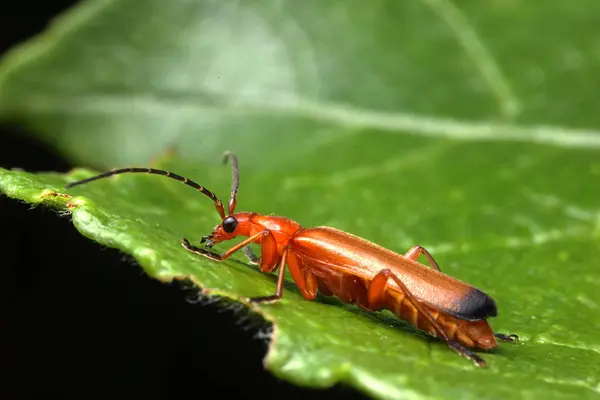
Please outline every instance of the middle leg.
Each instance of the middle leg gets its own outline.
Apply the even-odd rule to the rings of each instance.
[[[273,303],[279,301],[283,296],[283,288],[285,269],[286,263],[288,256],[289,247],[285,247],[279,264],[279,271],[276,289],[276,291],[274,295],[255,297],[247,298],[248,301],[254,303]]]

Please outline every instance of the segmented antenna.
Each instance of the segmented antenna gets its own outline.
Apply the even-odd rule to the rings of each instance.
[[[95,176],[78,181],[72,182],[64,187],[69,188],[116,175],[128,173],[142,173],[160,175],[179,181],[199,191],[211,199],[214,203],[218,213],[222,220],[226,218],[223,205],[214,193],[202,186],[189,179],[168,171],[150,168],[140,168],[133,167],[129,168],[124,168],[112,170]]]
[[[225,164],[229,158],[232,163],[233,180],[232,185],[231,193],[228,207],[228,211],[229,215],[233,214],[236,206],[237,200],[237,194],[239,186],[239,177],[238,160],[236,155],[229,151],[224,152],[224,162]]]

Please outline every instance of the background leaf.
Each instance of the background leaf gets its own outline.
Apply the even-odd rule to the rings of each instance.
[[[185,159],[209,161],[226,147],[236,150],[247,164],[261,163],[266,168],[293,161],[285,153],[309,151],[321,141],[345,140],[348,132],[385,130],[395,132],[471,139],[475,138],[554,142],[566,145],[598,146],[595,85],[589,83],[597,71],[598,51],[596,17],[597,1],[585,0],[576,6],[558,0],[546,1],[542,5],[520,1],[487,3],[463,1],[459,7],[448,1],[430,0],[407,2],[376,0],[366,11],[361,0],[323,2],[259,1],[250,3],[164,2],[155,0],[136,5],[124,1],[98,0],[86,3],[56,23],[46,35],[6,59],[0,72],[0,114],[44,133],[43,138],[78,163],[104,167],[145,161],[168,145],[177,146]],[[262,145],[260,155],[252,145],[258,139]],[[411,149],[390,149],[394,153],[407,152]]]
[[[290,284],[283,304],[261,307],[260,312],[277,326],[275,341],[267,357],[267,367],[278,376],[302,385],[327,386],[341,380],[379,398],[496,398],[514,395],[516,389],[522,397],[579,398],[598,396],[600,347],[597,292],[600,276],[596,264],[600,221],[597,203],[600,137],[593,78],[598,58],[594,12],[599,6],[589,0],[579,7],[555,0],[540,5],[522,2],[494,3],[462,2],[460,8],[448,1],[372,2],[367,10],[360,2],[273,2],[233,3],[148,1],[143,4],[105,0],[85,3],[41,37],[7,57],[0,70],[0,117],[24,125],[80,165],[104,168],[127,164],[146,164],[170,146],[177,149],[178,158],[161,160],[166,167],[191,177],[226,197],[231,172],[220,165],[220,151],[234,149],[241,159],[240,209],[290,216],[306,226],[333,225],[402,252],[417,242],[431,250],[444,271],[485,290],[496,299],[501,315],[491,322],[496,330],[519,334],[525,343],[484,355],[491,367],[480,371],[436,341],[429,341],[387,314],[369,315],[331,301],[305,302]],[[183,252],[176,241],[181,235],[196,240],[217,222],[211,204],[185,187],[157,177],[130,176],[97,183],[68,192],[82,195],[72,219],[83,235],[133,255],[147,272],[160,279],[184,275],[224,296],[269,294],[275,279],[234,261],[218,266]],[[45,189],[63,192],[64,177],[1,171],[0,186],[9,196],[36,203]],[[49,204],[64,210],[65,198],[44,198]]]

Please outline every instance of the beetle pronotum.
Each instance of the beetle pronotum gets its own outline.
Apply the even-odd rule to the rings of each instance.
[[[275,302],[283,297],[284,270],[288,269],[302,296],[308,300],[314,300],[318,292],[328,296],[335,296],[344,302],[354,304],[368,311],[387,309],[419,329],[446,342],[450,348],[480,367],[487,363],[470,349],[488,350],[497,346],[496,339],[511,342],[518,340],[518,336],[494,333],[486,318],[497,316],[495,301],[485,293],[442,272],[431,254],[423,247],[415,245],[403,256],[364,239],[331,227],[304,228],[293,220],[279,216],[267,216],[252,212],[235,212],[239,182],[238,161],[234,154],[226,152],[224,161],[231,160],[233,167],[233,181],[227,215],[221,201],[213,192],[187,178],[167,171],[149,168],[128,168],[118,169],[68,184],[68,188],[115,175],[127,173],[144,173],[162,175],[181,182],[201,192],[212,200],[221,219],[210,235],[202,237],[205,248],[196,247],[183,237],[179,242],[186,250],[218,262],[225,260],[241,248],[252,264],[259,264],[261,272],[268,273],[279,270],[275,294],[249,298],[250,302],[261,303]],[[247,238],[220,255],[208,250],[216,244],[239,236]],[[252,243],[260,244],[261,256],[257,258],[248,246]],[[416,260],[423,254],[431,264],[430,269]]]

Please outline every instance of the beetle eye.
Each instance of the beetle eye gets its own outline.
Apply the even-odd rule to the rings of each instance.
[[[233,233],[237,226],[238,222],[235,217],[231,216],[229,216],[224,220],[222,224],[223,228],[224,231],[228,233]]]

